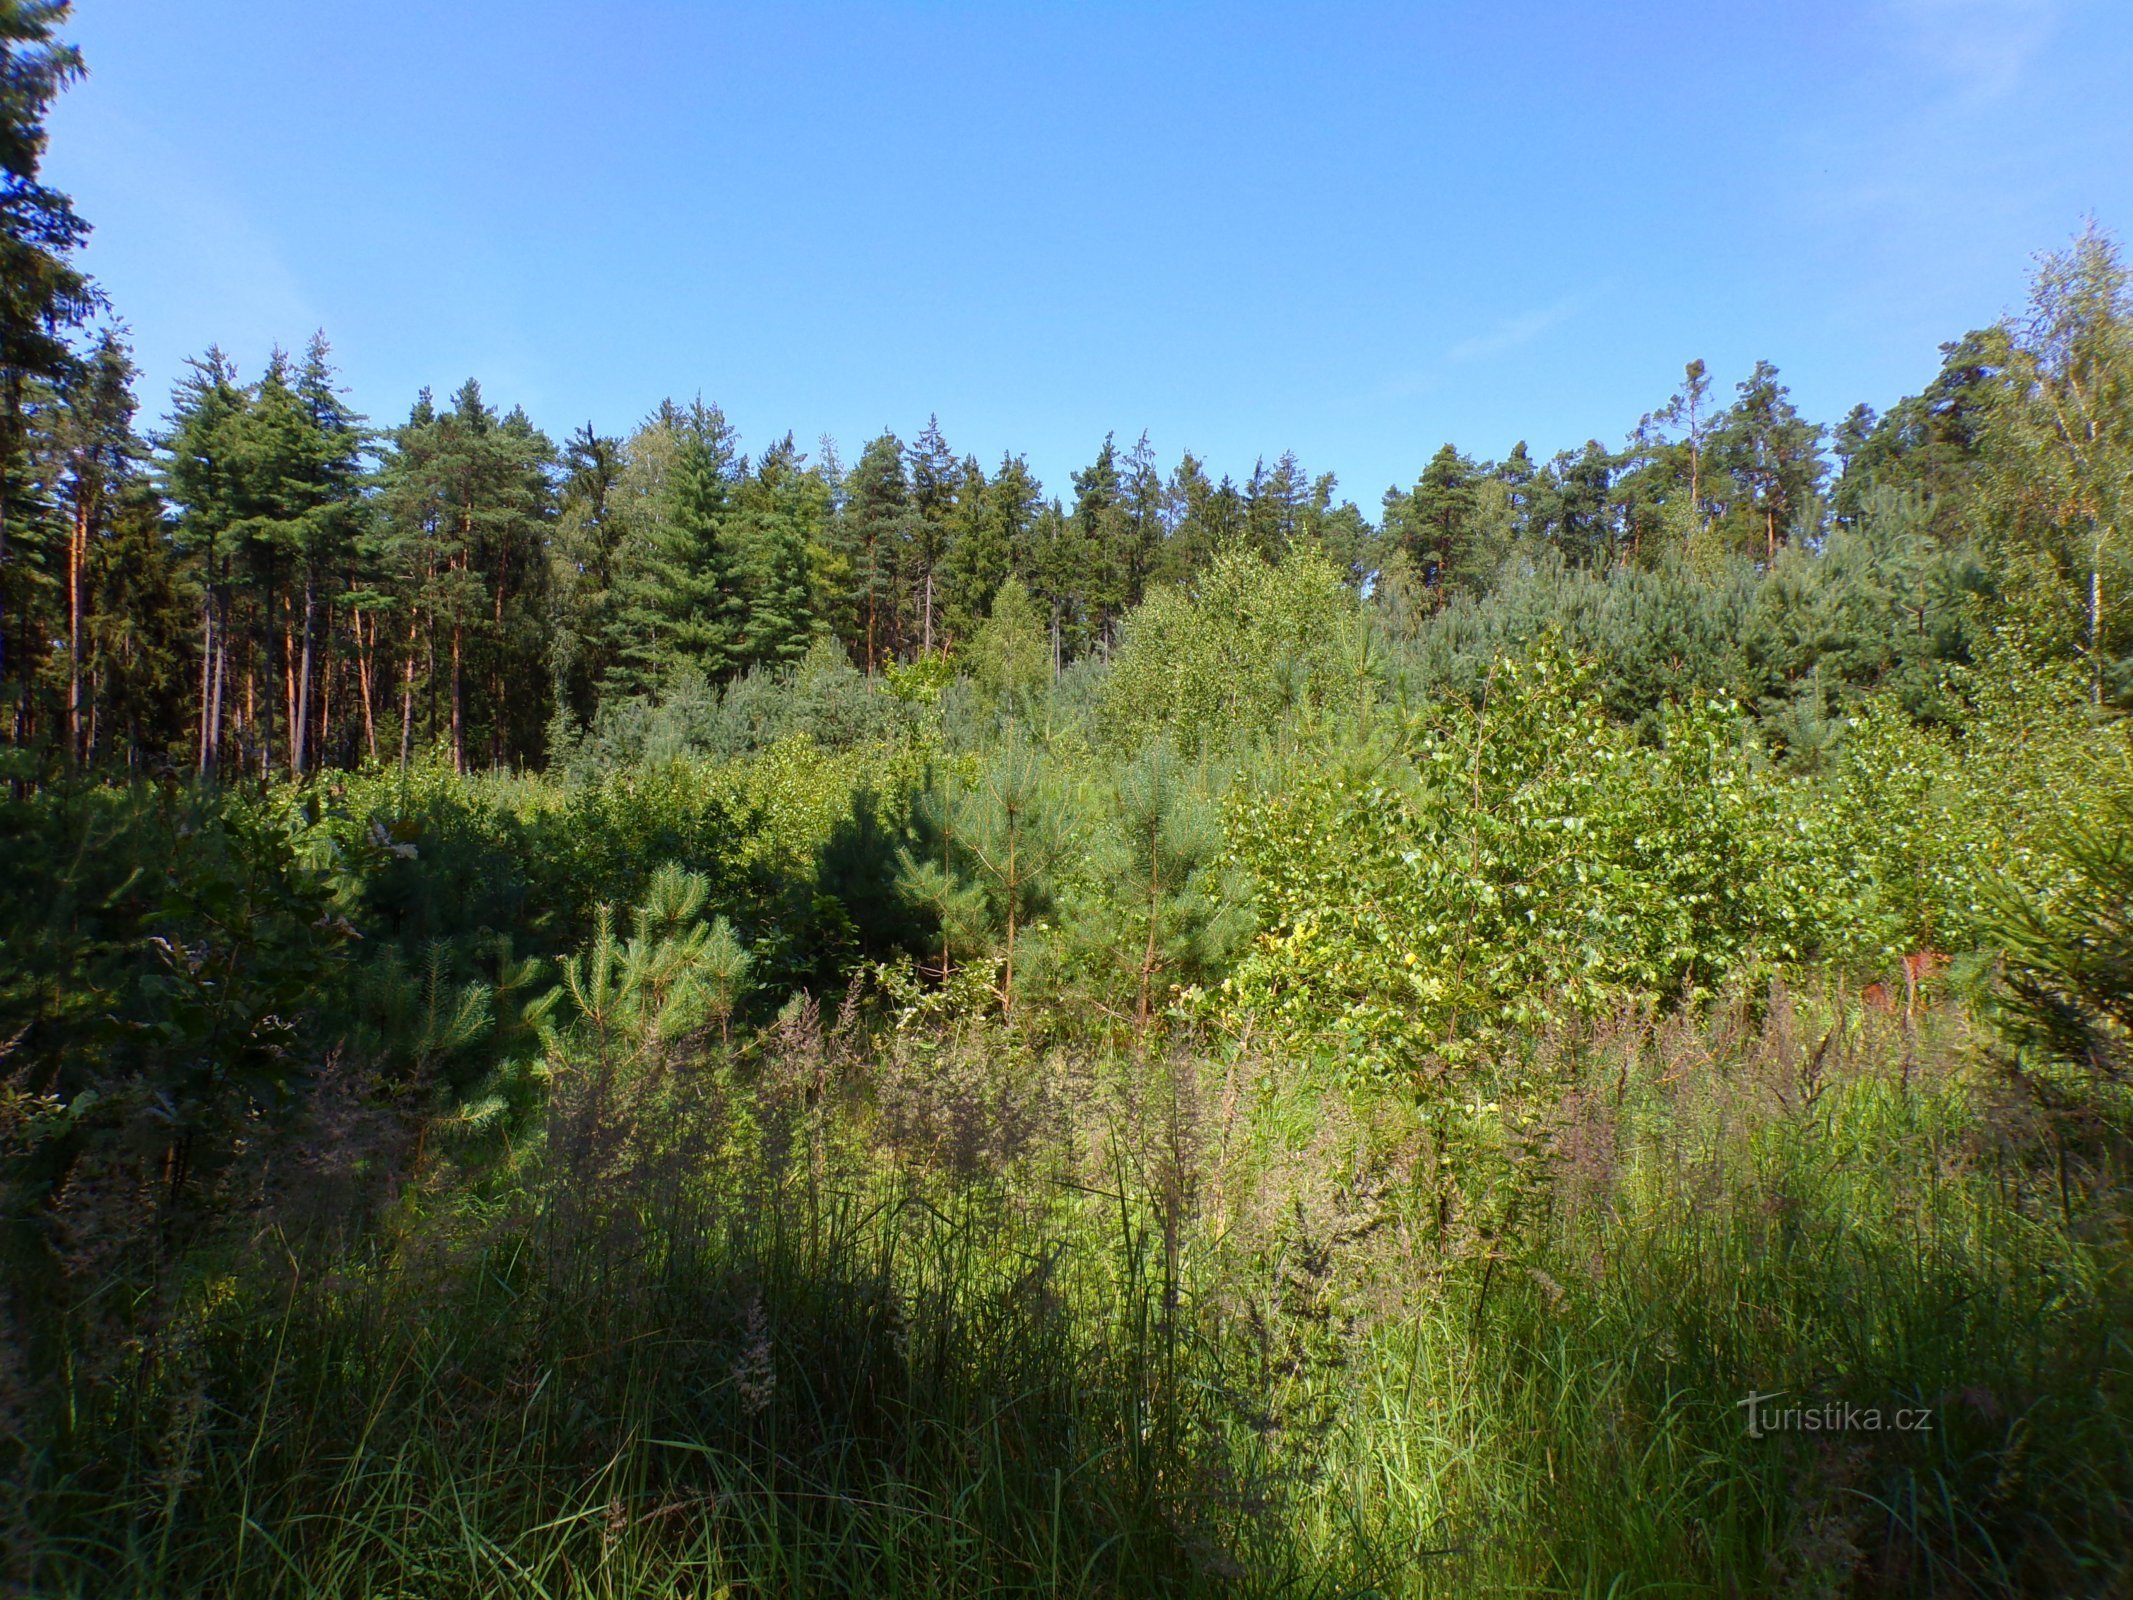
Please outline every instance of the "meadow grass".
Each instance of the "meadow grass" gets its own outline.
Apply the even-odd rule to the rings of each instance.
[[[2105,1594],[2126,1584],[2133,1503],[2128,1333],[2133,1323],[2121,1108],[2106,1095],[2007,1076],[1952,1011],[1912,1029],[1838,1002],[1777,997],[1656,1024],[1641,1019],[1537,1045],[1484,1103],[1345,1084],[1329,1066],[1210,1046],[1161,1059],[1043,1059],[989,1034],[904,1059],[894,1041],[829,1066],[680,1064],[651,1100],[603,1099],[592,1071],[556,1089],[546,1132],[504,1165],[435,1154],[364,1229],[303,1232],[284,1221],[114,1300],[86,1285],[42,1326],[68,1344],[55,1381],[11,1396],[22,1475],[9,1509],[12,1577],[30,1594],[371,1596]],[[1748,1427],[1745,1397],[1883,1424]]]

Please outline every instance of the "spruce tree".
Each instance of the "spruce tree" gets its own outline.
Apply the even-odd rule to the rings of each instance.
[[[937,417],[929,416],[927,427],[907,451],[911,514],[909,549],[914,604],[918,614],[918,651],[923,656],[934,652],[939,597],[936,592],[939,569],[950,543],[953,502],[962,476],[960,463],[941,434]]]
[[[790,666],[806,656],[817,627],[810,581],[809,553],[829,508],[823,481],[808,472],[790,432],[767,449],[735,492],[739,573],[745,617],[741,652],[747,665]]]
[[[200,621],[197,770],[204,777],[217,771],[221,760],[230,652],[231,597],[237,526],[243,516],[235,434],[247,400],[233,366],[221,350],[211,347],[204,356],[188,360],[189,374],[179,382],[173,398],[170,425],[158,442],[164,494],[175,512],[177,546],[195,570],[200,599]]]
[[[628,686],[641,693],[654,689],[680,670],[694,671],[715,682],[739,666],[747,611],[741,591],[738,555],[727,523],[731,507],[732,438],[721,413],[700,403],[686,414],[676,413],[667,426],[669,453],[638,538],[632,545],[618,624],[626,641],[619,653],[630,670]]]

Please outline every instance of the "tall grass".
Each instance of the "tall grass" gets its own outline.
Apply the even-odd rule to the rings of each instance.
[[[1214,1045],[1165,1060],[1037,1060],[996,1034],[824,1054],[818,1039],[737,1063],[683,1062],[656,1095],[633,1097],[589,1068],[558,1078],[545,1130],[506,1157],[432,1149],[360,1238],[281,1222],[117,1307],[80,1282],[66,1307],[18,1308],[9,1575],[34,1594],[182,1595],[2107,1594],[2133,1580],[2133,1417],[2123,1108],[2005,1076],[1947,1012],[1913,1030],[1830,997],[1784,997],[1538,1044],[1479,1097],[1347,1088],[1327,1068]],[[1746,1397],[1881,1415],[1881,1429],[1748,1428]]]

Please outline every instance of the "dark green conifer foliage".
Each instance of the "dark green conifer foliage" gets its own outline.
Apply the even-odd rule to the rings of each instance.
[[[1530,525],[1533,538],[1549,543],[1573,566],[1603,567],[1611,563],[1618,549],[1618,531],[1612,494],[1616,458],[1595,440],[1589,440],[1581,450],[1559,452],[1535,478],[1531,502]]]
[[[61,92],[83,74],[80,53],[55,37],[71,8],[62,0],[0,0],[0,693],[13,702],[14,738],[27,736],[31,717],[30,576],[18,570],[14,542],[25,514],[26,414],[32,385],[64,381],[75,361],[67,336],[86,322],[98,304],[97,292],[72,259],[89,232],[67,195],[41,182],[48,110]]]
[[[739,487],[734,522],[743,622],[736,654],[741,665],[781,667],[796,664],[808,652],[813,626],[808,577],[808,527],[823,508],[819,482],[805,474],[790,434],[766,451],[755,470]]]
[[[1404,504],[1387,501],[1387,524],[1397,523],[1396,539],[1428,586],[1439,594],[1464,581],[1478,548],[1478,486],[1482,472],[1475,462],[1448,442],[1434,454]]]
[[[1108,643],[1111,629],[1124,610],[1128,576],[1129,522],[1121,502],[1121,483],[1114,437],[1107,435],[1093,463],[1072,477],[1075,498],[1069,524],[1060,530],[1047,582],[1061,602],[1062,662],[1099,642]]]
[[[1054,907],[1057,868],[1076,844],[1072,801],[1038,747],[1016,729],[970,784],[942,777],[914,803],[916,844],[901,855],[901,877],[908,894],[938,918],[942,968],[950,966],[958,950],[988,949],[998,962],[997,995],[1004,1019],[1013,1020],[1018,964],[1034,921]]]
[[[551,606],[554,623],[550,657],[557,714],[573,729],[589,725],[597,711],[599,687],[616,665],[612,657],[620,606],[618,552],[626,521],[619,514],[617,488],[626,458],[621,440],[599,435],[588,421],[564,442],[553,545]]]
[[[940,602],[936,590],[939,570],[952,536],[953,507],[962,476],[961,465],[940,432],[937,417],[929,416],[927,427],[907,450],[911,519],[909,543],[913,605],[917,615],[917,648],[920,655],[933,654]]]
[[[1217,809],[1205,786],[1165,742],[1156,741],[1119,772],[1113,784],[1101,861],[1110,905],[1100,945],[1124,967],[1134,998],[1136,1026],[1145,1032],[1163,984],[1198,980],[1231,952],[1247,921],[1244,887],[1218,870],[1225,843]]]
[[[1305,475],[1293,452],[1285,452],[1270,469],[1263,460],[1257,461],[1241,498],[1246,539],[1252,548],[1269,560],[1279,560],[1301,533],[1308,492]]]
[[[674,412],[670,427],[672,450],[623,584],[620,624],[629,642],[624,649],[628,687],[640,693],[662,685],[679,671],[692,671],[714,681],[739,667],[747,612],[740,588],[738,553],[726,525],[731,507],[732,436],[720,412],[699,402],[687,413]]]
[[[178,546],[197,571],[201,594],[199,668],[197,770],[205,776],[219,765],[229,672],[231,597],[237,526],[242,517],[235,431],[247,400],[238,385],[234,367],[219,349],[211,347],[203,357],[191,359],[173,397],[171,426],[161,440],[163,491],[175,511]]]
[[[295,377],[295,392],[306,422],[303,446],[299,548],[301,584],[295,705],[290,738],[290,769],[300,775],[313,763],[314,690],[322,647],[330,648],[334,638],[331,610],[333,593],[351,583],[367,508],[362,499],[364,455],[370,443],[365,420],[346,403],[323,331],[311,338]],[[319,739],[330,736],[320,713]]]
[[[846,480],[846,515],[853,547],[863,663],[870,674],[898,656],[904,645],[908,612],[904,604],[909,589],[903,581],[920,520],[913,511],[902,443],[893,433],[886,432],[870,441]]]
[[[993,594],[1012,566],[1013,548],[1009,527],[998,513],[990,483],[974,455],[963,460],[949,517],[948,543],[941,566],[944,641],[953,649],[968,640],[990,607]]]
[[[106,675],[103,654],[96,646],[115,553],[110,544],[119,520],[157,512],[137,470],[146,451],[133,432],[135,375],[129,350],[108,330],[51,391],[43,452],[49,462],[43,471],[66,547],[64,559],[51,562],[51,575],[62,580],[57,616],[64,621],[63,672],[52,673],[54,696],[63,703],[67,762],[76,766],[94,758],[99,690]],[[155,603],[144,590],[143,604]]]
[[[457,771],[484,734],[492,764],[536,754],[548,721],[546,532],[550,507],[546,468],[554,450],[519,410],[499,418],[470,378],[440,413],[424,392],[406,424],[395,432],[382,469],[381,508],[386,523],[382,552],[408,599],[402,690],[401,757],[412,752],[418,653],[429,736],[445,746]],[[487,693],[470,704],[469,682]]]
[[[1816,514],[1816,499],[1827,470],[1820,453],[1823,429],[1800,418],[1773,364],[1759,360],[1750,376],[1738,385],[1738,398],[1711,437],[1712,466],[1729,481],[1723,531],[1731,548],[1759,552],[1767,563]]]
[[[1120,557],[1121,596],[1126,611],[1141,603],[1156,572],[1169,531],[1170,500],[1149,436],[1143,431],[1123,462],[1119,502],[1124,519]]]
[[[2011,354],[2007,331],[1996,326],[1941,345],[1942,368],[1922,393],[1901,400],[1884,416],[1876,416],[1871,406],[1857,406],[1839,425],[1832,442],[1841,470],[1830,499],[1836,521],[1856,523],[1870,494],[1882,489],[1924,496],[1934,536],[1946,540],[1957,537],[1966,494],[1976,486],[1983,471],[1992,408]]]

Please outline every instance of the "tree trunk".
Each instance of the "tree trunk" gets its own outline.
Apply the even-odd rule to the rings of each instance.
[[[1156,840],[1151,836],[1151,875],[1149,897],[1149,918],[1141,976],[1137,1014],[1137,1026],[1144,1034],[1148,1025],[1151,1008],[1152,979],[1157,966],[1160,905],[1160,879],[1154,868]]]
[[[374,762],[377,758],[377,741],[374,708],[374,669],[376,638],[376,621],[372,620],[367,641],[364,629],[364,612],[357,611],[354,618],[357,646],[358,682],[362,700],[362,711],[368,754]]]
[[[411,756],[417,629],[417,621],[411,612],[403,678],[402,721],[399,764],[403,774],[409,765]]]
[[[451,684],[450,709],[452,762],[455,774],[464,772],[463,719],[463,679],[462,626],[455,620],[451,641]]]
[[[504,606],[506,574],[500,561],[498,570],[494,608],[495,652],[491,673],[492,703],[491,712],[492,726],[491,745],[492,767],[501,768],[504,764],[504,716],[505,694],[504,667]]]
[[[1007,867],[1005,881],[1007,907],[1004,986],[1002,991],[1004,1020],[1011,1021],[1014,985],[1014,965],[1017,922],[1016,839],[1011,830],[1008,839]]]
[[[209,564],[209,583],[203,596],[199,750],[198,771],[203,778],[212,771],[215,731],[213,726],[215,634],[211,556]]]
[[[81,669],[82,603],[81,580],[86,551],[89,510],[87,498],[77,485],[77,495],[69,538],[67,572],[68,630],[68,696],[67,719],[68,757],[70,765],[79,763],[82,751],[82,684]]]
[[[310,692],[313,661],[316,600],[316,575],[306,567],[300,658],[297,673],[291,728],[292,772],[300,778],[306,769],[307,736],[310,714]]]
[[[2092,667],[2092,703],[2100,705],[2103,699],[2103,662],[2100,631],[2101,597],[2101,579],[2100,572],[2103,538],[2100,526],[2093,536],[2091,570],[2089,576],[2087,607],[2088,646]]]

